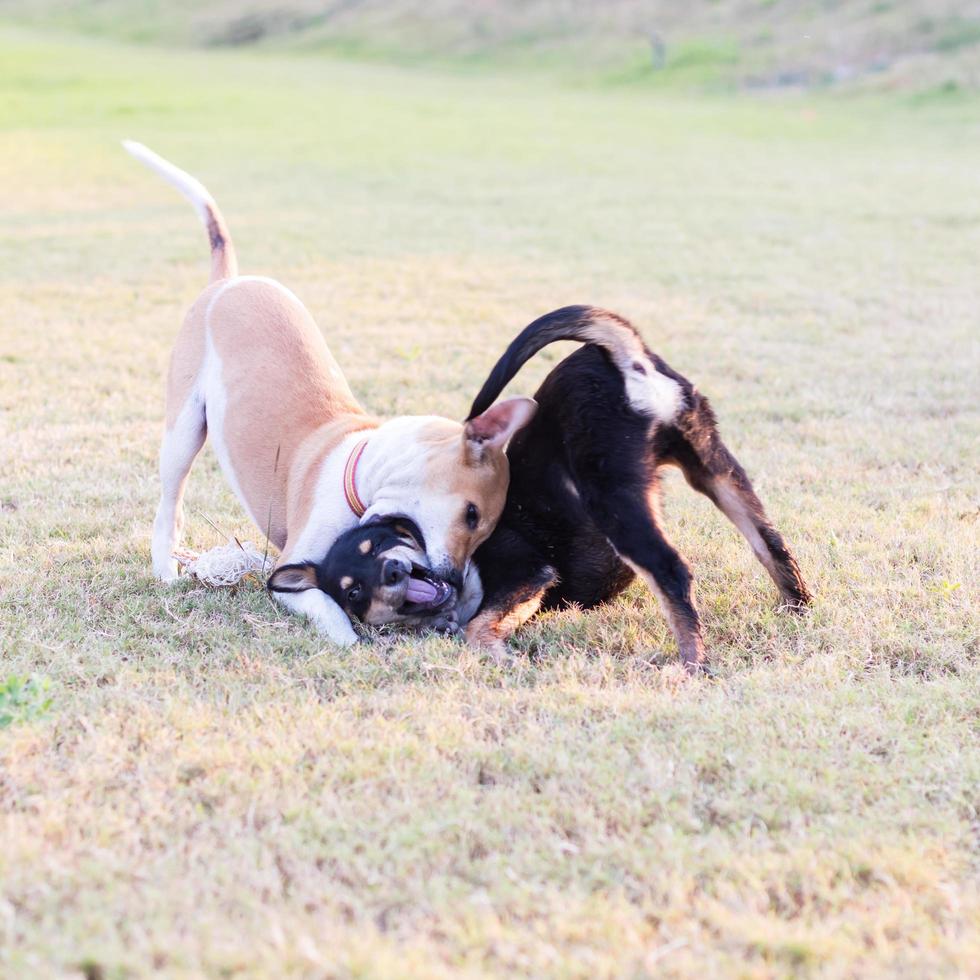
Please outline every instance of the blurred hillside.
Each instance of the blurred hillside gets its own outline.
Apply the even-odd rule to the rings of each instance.
[[[840,86],[921,91],[980,90],[980,0],[691,0],[685,3],[665,0],[435,0],[47,0],[0,0],[0,18],[9,22],[110,36],[141,42],[207,46],[259,45],[333,51],[347,56],[395,61],[432,60],[476,66],[485,64],[535,66],[578,76],[613,81],[705,87],[775,88]]]

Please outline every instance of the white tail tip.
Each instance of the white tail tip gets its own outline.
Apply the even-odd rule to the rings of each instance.
[[[177,167],[141,143],[130,140],[123,140],[122,145],[126,151],[145,165],[156,172],[180,191],[194,206],[201,220],[207,225],[210,217],[210,210],[216,207],[215,201],[204,185],[190,174]]]

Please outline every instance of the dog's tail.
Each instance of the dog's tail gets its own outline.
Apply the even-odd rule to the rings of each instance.
[[[225,221],[213,197],[197,179],[169,162],[142,144],[125,139],[122,144],[128,152],[145,165],[159,174],[191,202],[208,231],[211,250],[211,282],[236,276],[238,271],[236,253]]]
[[[496,399],[525,362],[547,345],[560,340],[572,340],[594,344],[606,350],[623,377],[628,400],[635,410],[664,422],[672,421],[684,405],[684,391],[679,381],[658,369],[667,365],[656,363],[635,328],[626,319],[608,310],[589,306],[574,305],[555,310],[530,323],[512,342],[493,368],[471,407],[469,419],[483,413]]]

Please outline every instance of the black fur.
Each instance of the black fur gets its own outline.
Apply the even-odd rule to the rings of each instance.
[[[279,567],[270,578],[268,586],[271,591],[301,591],[277,584],[277,576],[280,580],[284,571],[292,569],[305,570],[315,578],[316,587],[331,597],[348,615],[363,619],[370,607],[373,599],[382,582],[386,553],[405,543],[394,524],[372,524],[354,528],[340,537],[321,562]],[[365,551],[361,550],[366,541],[370,547]]]
[[[551,312],[530,323],[511,343],[495,365],[471,407],[468,420],[481,414],[488,409],[525,362],[536,353],[549,344],[561,340],[588,340],[586,333],[595,321],[596,313],[614,319],[621,327],[637,336],[635,329],[624,319],[615,314],[584,305],[571,305]],[[645,374],[644,365],[637,365],[637,370]]]
[[[216,251],[220,249],[224,249],[226,245],[226,241],[221,231],[220,226],[212,216],[207,223],[207,228],[211,250]]]
[[[470,418],[486,411],[528,358],[553,340],[598,338],[556,365],[535,394],[539,409],[529,424],[515,435],[508,449],[511,477],[505,508],[495,531],[473,556],[483,582],[484,600],[467,633],[473,640],[497,646],[538,609],[567,606],[594,607],[618,595],[640,570],[660,594],[687,668],[697,670],[704,657],[700,623],[693,597],[693,579],[687,564],[663,534],[658,517],[660,467],[678,465],[692,487],[710,498],[746,534],[788,605],[799,610],[811,600],[795,560],[770,522],[743,469],[721,440],[710,403],[688,381],[643,345],[631,324],[616,315],[590,307],[572,305],[539,318],[522,331],[497,362],[471,408]],[[646,364],[631,355],[625,369],[648,379],[652,370],[677,382],[679,411],[669,420],[659,420],[630,401],[623,375],[608,350],[642,352]],[[352,554],[343,537],[327,557],[340,574],[350,574]]]
[[[797,565],[778,532],[771,526],[745,472],[721,440],[710,404],[685,378],[644,347],[656,371],[675,380],[683,393],[678,416],[666,425],[632,407],[621,373],[605,349],[590,343],[561,362],[547,377],[535,395],[539,407],[536,416],[513,440],[509,448],[511,483],[504,512],[493,535],[474,555],[484,584],[484,600],[476,620],[480,639],[503,639],[515,627],[512,614],[540,584],[540,605],[545,608],[576,604],[586,609],[608,601],[624,589],[640,568],[660,591],[687,667],[694,669],[703,657],[699,618],[693,600],[691,571],[661,531],[657,515],[658,471],[663,464],[679,465],[692,487],[705,494],[736,520],[747,515],[769,554],[761,555],[787,603],[798,609],[811,600]],[[515,339],[492,371],[470,411],[477,414],[490,405],[528,357],[555,339],[578,339],[595,315],[633,331],[625,320],[588,307],[568,307],[536,320]],[[646,366],[634,361],[632,369],[647,375]]]
[[[375,625],[395,622],[453,634],[459,630],[455,609],[457,590],[417,561],[424,562],[424,539],[416,523],[407,517],[395,515],[376,519],[341,534],[320,563],[298,563],[278,567],[268,579],[269,591],[296,592],[313,587],[325,592],[351,617]],[[427,581],[435,590],[434,596],[425,600],[408,600],[412,579]]]

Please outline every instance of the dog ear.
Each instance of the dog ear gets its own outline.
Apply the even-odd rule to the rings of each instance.
[[[291,593],[295,593],[318,588],[316,572],[316,566],[309,563],[286,564],[276,569],[269,578],[267,584],[268,591]]]
[[[513,435],[531,421],[538,407],[534,399],[523,397],[516,397],[497,403],[480,415],[467,421],[464,426],[464,436],[468,461],[472,464],[477,464],[483,461],[489,452],[503,452]]]

